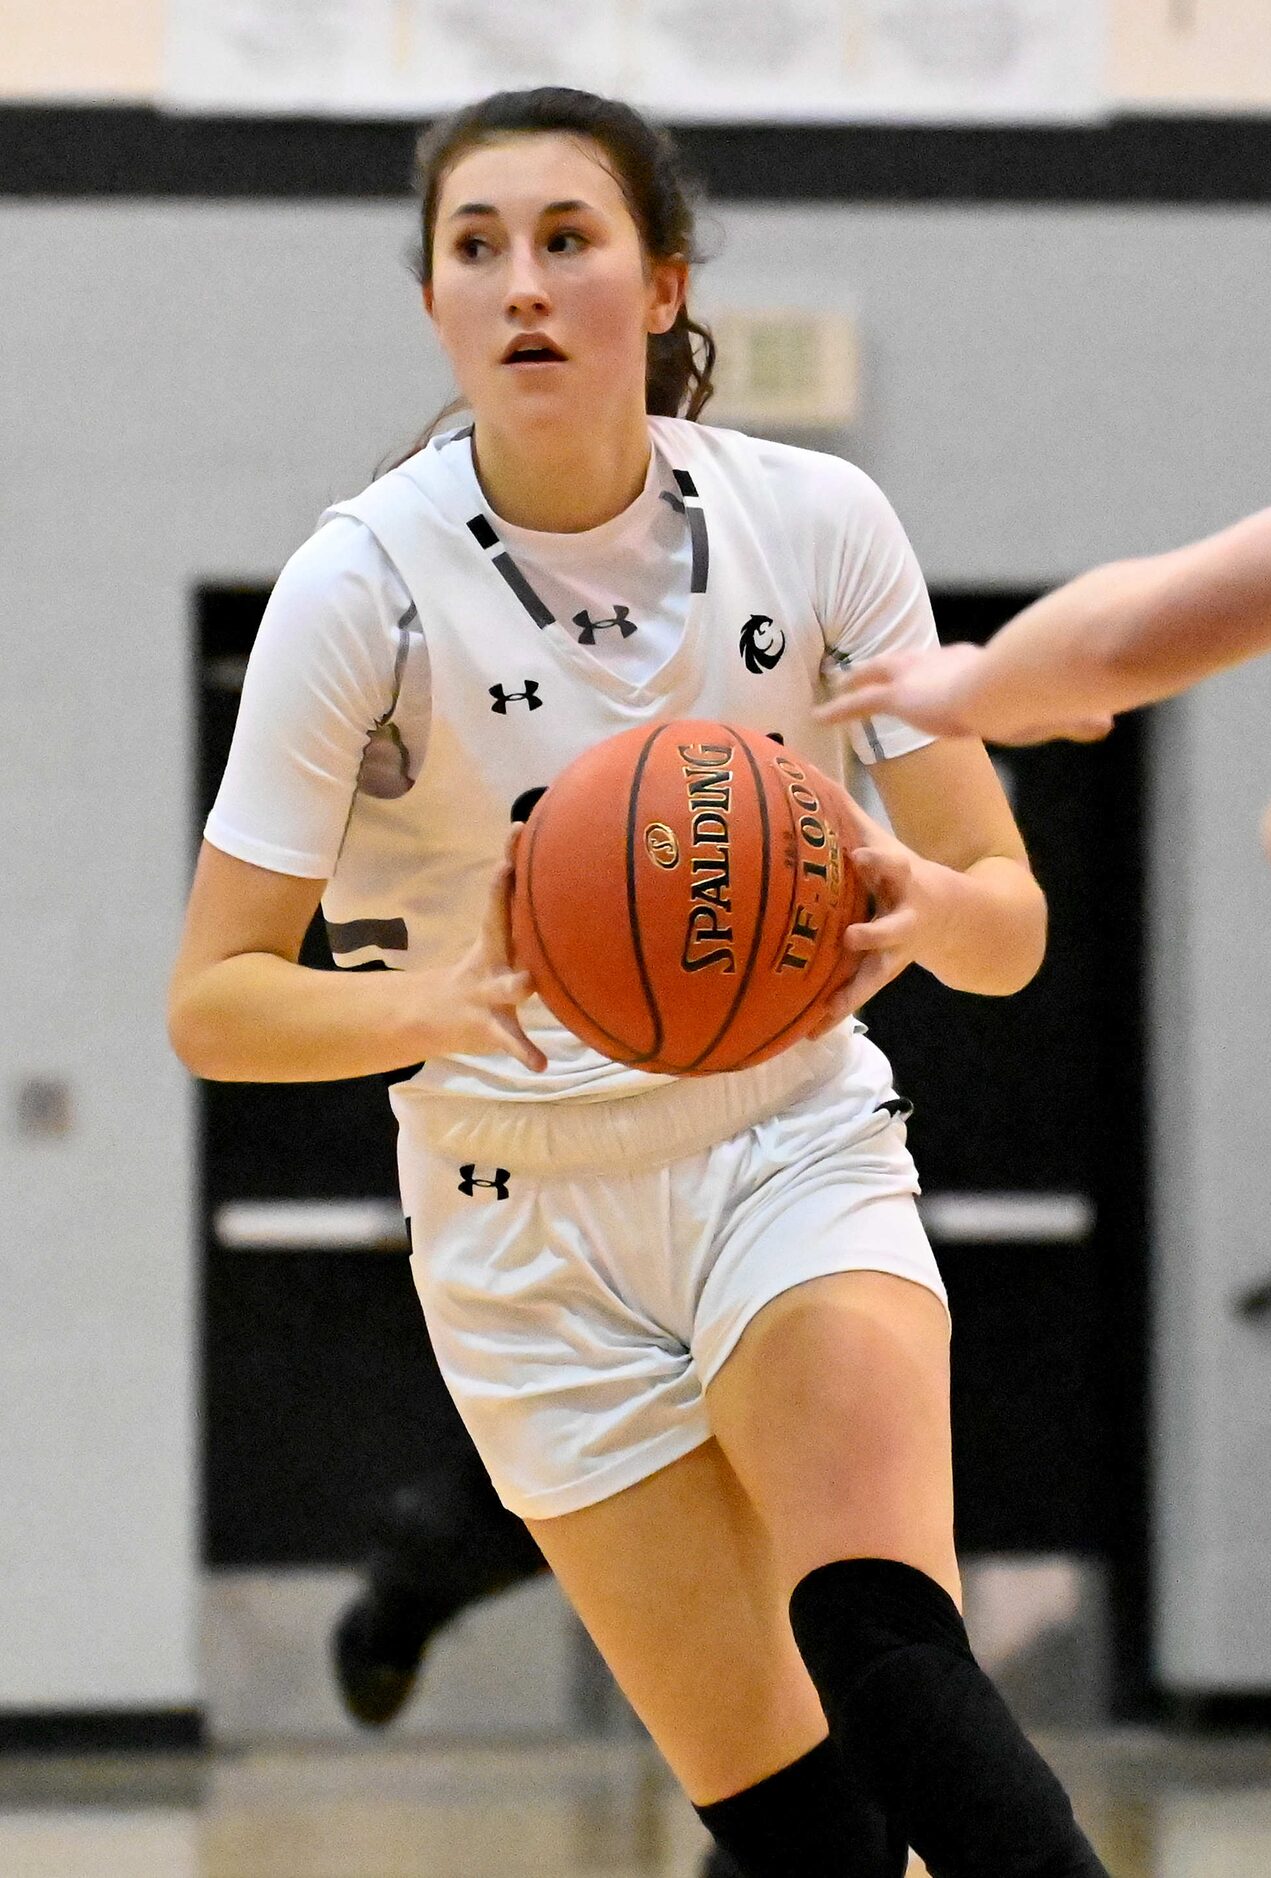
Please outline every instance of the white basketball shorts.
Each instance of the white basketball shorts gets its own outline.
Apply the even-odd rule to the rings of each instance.
[[[411,1226],[415,1280],[441,1370],[504,1506],[524,1518],[550,1518],[604,1499],[671,1463],[711,1436],[704,1393],[754,1316],[777,1295],[818,1276],[859,1268],[895,1273],[948,1299],[914,1203],[919,1187],[885,1058],[862,1034],[799,1047],[753,1071],[675,1083],[623,1100],[544,1105],[482,1102],[479,1122],[431,1104],[425,1125],[408,1103],[400,1109],[403,1200]],[[728,1131],[704,1147],[697,1138],[713,1115]]]

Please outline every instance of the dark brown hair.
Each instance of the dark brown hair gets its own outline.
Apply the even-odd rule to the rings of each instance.
[[[438,197],[446,175],[459,157],[501,135],[557,133],[587,138],[602,150],[627,202],[647,257],[655,262],[681,256],[690,263],[698,261],[693,194],[673,139],[626,104],[561,86],[495,93],[441,120],[419,139],[415,172],[421,203],[421,236],[415,271],[423,286],[430,284]],[[670,331],[647,337],[646,408],[650,415],[698,417],[713,392],[712,376],[717,351],[711,333],[682,306]],[[461,400],[440,413],[407,454],[420,448],[448,417],[465,408]]]

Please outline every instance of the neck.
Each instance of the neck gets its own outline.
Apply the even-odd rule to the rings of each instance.
[[[494,514],[514,526],[550,533],[575,533],[597,527],[617,516],[637,498],[647,478],[650,450],[647,416],[641,410],[630,423],[593,430],[572,426],[567,434],[515,434],[478,419],[474,430],[473,453],[479,481]]]

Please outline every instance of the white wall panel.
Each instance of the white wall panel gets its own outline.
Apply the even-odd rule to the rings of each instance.
[[[0,1707],[163,1704],[195,1699],[195,1234],[190,1095],[162,1035],[162,994],[189,872],[191,590],[205,579],[267,580],[333,496],[359,488],[382,453],[406,444],[447,393],[403,259],[414,225],[409,204],[8,203],[0,205],[0,479],[0,802],[9,987],[0,1039],[0,1505]],[[1047,583],[1102,557],[1174,543],[1266,501],[1271,218],[1267,213],[769,208],[721,212],[727,248],[703,280],[703,301],[855,307],[865,342],[865,416],[850,445],[893,497],[935,584]],[[1230,1281],[1258,1265],[1266,1206],[1267,885],[1241,831],[1271,786],[1265,759],[1271,704],[1264,673],[1211,688],[1176,710],[1157,776],[1159,1150],[1170,1202],[1161,1297],[1167,1336],[1159,1374],[1171,1457],[1163,1519],[1170,1621],[1198,1642],[1178,1674],[1236,1661],[1271,1685],[1271,1641],[1255,1620],[1271,1603],[1271,1519],[1263,1336],[1218,1323]],[[75,1126],[66,1138],[37,1142],[17,1132],[13,1096],[23,1077],[46,1074],[71,1080]],[[1197,1614],[1217,1598],[1233,1615],[1207,1629]]]

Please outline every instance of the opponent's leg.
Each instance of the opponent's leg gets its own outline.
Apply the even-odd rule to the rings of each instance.
[[[716,1437],[771,1531],[797,1641],[841,1750],[939,1878],[1107,1878],[1104,1869],[1074,1822],[1068,1799],[973,1659],[959,1612],[948,1411],[948,1322],[942,1303],[922,1286],[884,1272],[851,1271],[813,1279],[778,1297],[756,1316],[707,1392]]]
[[[411,1696],[433,1637],[459,1613],[486,1598],[546,1572],[546,1563],[521,1521],[502,1507],[460,1423],[467,1452],[443,1451],[442,1462],[423,1479],[399,1490],[374,1523],[374,1545],[366,1563],[363,1586],[337,1619],[332,1645],[337,1680],[346,1709],[364,1726],[384,1726],[398,1714]]]
[[[825,1715],[790,1633],[784,1588],[761,1523],[714,1442],[708,1442],[670,1466],[597,1505],[530,1525],[532,1533],[621,1686],[700,1814],[748,1878],[900,1878],[906,1853],[890,1836],[883,1813],[855,1785],[826,1741]]]

